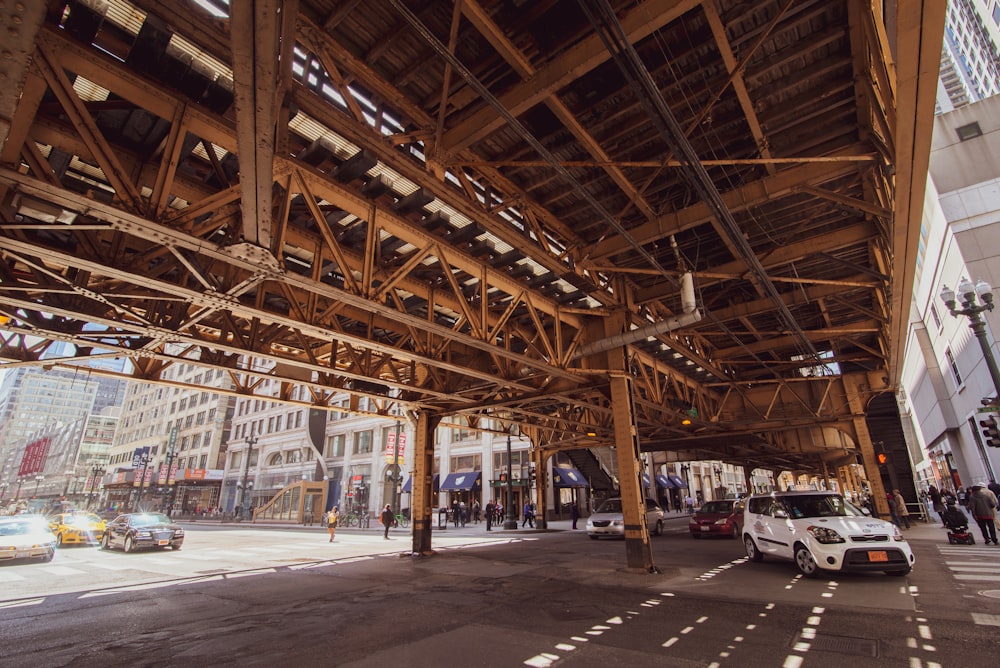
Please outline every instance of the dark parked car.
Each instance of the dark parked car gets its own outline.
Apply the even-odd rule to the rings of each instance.
[[[743,520],[743,504],[738,500],[732,499],[708,501],[692,515],[689,525],[690,532],[693,538],[700,538],[704,536],[724,536],[732,538],[739,538],[742,532]]]
[[[101,541],[102,549],[110,549],[114,547],[120,547],[126,552],[142,549],[154,548],[163,549],[170,547],[175,550],[181,549],[184,539],[184,530],[163,513],[131,513],[120,515],[108,524]]]

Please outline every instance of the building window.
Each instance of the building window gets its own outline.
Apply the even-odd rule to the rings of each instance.
[[[934,303],[932,301],[930,310],[932,318],[936,327],[939,333],[942,329],[943,325],[941,319]]]
[[[955,379],[957,385],[962,387],[963,383],[962,377],[955,359],[950,349],[946,349],[945,353],[947,360]]]
[[[328,437],[327,442],[327,457],[344,457],[345,442],[346,438],[344,434],[339,434]]]
[[[368,431],[356,432],[354,436],[353,454],[364,454],[372,452],[372,430],[366,430]]]
[[[956,132],[958,136],[959,140],[963,142],[980,136],[983,134],[978,122],[972,122],[972,123],[956,128]]]

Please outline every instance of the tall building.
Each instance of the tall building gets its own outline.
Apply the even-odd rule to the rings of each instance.
[[[11,490],[16,482],[26,449],[34,435],[52,429],[56,426],[73,424],[92,413],[97,394],[98,382],[87,378],[85,374],[76,374],[62,370],[46,370],[35,367],[13,369],[4,376],[0,389],[0,485],[8,482]]]
[[[122,509],[169,506],[176,510],[217,507],[222,481],[222,464],[229,435],[233,399],[227,392],[233,388],[227,371],[177,364],[166,370],[162,379],[172,384],[131,382],[125,394],[122,417],[110,452],[102,499],[107,505]],[[214,392],[186,388],[191,387],[217,387],[226,392]]]
[[[1000,93],[1000,14],[1000,2],[996,0],[949,0],[942,54],[937,101],[937,113],[945,113]]]
[[[917,477],[924,488],[929,484],[954,489],[979,481],[995,480],[1000,473],[1000,448],[987,447],[979,421],[987,417],[981,399],[998,394],[982,347],[965,315],[952,316],[940,297],[943,286],[956,290],[962,278],[1000,286],[1000,95],[937,116],[935,123],[929,177],[902,380],[903,388],[898,399]],[[1000,310],[983,312],[988,347],[995,360],[1000,352],[995,334],[1000,332]]]

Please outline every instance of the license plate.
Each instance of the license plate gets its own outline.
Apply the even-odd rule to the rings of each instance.
[[[888,562],[888,556],[886,551],[868,551],[868,557],[870,562]]]
[[[700,527],[701,531],[706,532],[710,531],[710,527],[708,526],[702,526]]]
[[[158,540],[157,544],[160,546],[168,545],[169,544],[169,540]]]

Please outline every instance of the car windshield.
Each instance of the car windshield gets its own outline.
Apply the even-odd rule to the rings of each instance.
[[[27,534],[48,531],[48,525],[42,520],[34,518],[29,519],[8,521],[0,522],[0,536],[6,536],[25,535]]]
[[[598,513],[623,513],[621,499],[606,499],[597,510]]]
[[[858,509],[847,502],[841,496],[825,494],[827,495],[805,495],[786,498],[785,502],[789,510],[790,516],[795,519],[804,518],[858,516],[863,514]]]
[[[87,525],[93,523],[98,523],[102,520],[94,514],[76,514],[65,516],[64,524],[71,525]]]
[[[134,526],[141,527],[159,524],[167,524],[171,523],[170,518],[163,514],[154,513],[152,514],[145,514],[133,516],[131,523]]]
[[[732,502],[722,501],[713,501],[704,504],[700,510],[703,513],[724,514],[728,514],[732,512]]]

